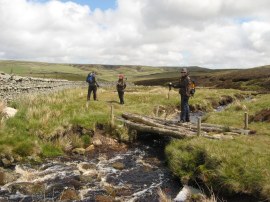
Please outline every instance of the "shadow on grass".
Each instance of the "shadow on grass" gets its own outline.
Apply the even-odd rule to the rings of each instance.
[[[105,101],[110,104],[116,103],[119,104],[121,103],[118,101],[113,100],[109,101]]]

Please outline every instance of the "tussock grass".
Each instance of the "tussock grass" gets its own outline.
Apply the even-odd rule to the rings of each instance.
[[[3,111],[5,107],[5,103],[1,101],[0,102],[0,113],[2,113],[2,111]]]
[[[72,144],[72,142],[70,138],[66,136],[62,137],[60,137],[55,141],[55,145],[57,148],[61,148],[62,151],[67,152],[71,151],[73,147]]]
[[[223,111],[217,113],[213,112],[208,114],[206,119],[205,120],[206,122],[231,126],[242,128],[244,127],[244,114],[246,111],[250,115],[254,115],[258,112],[263,109],[268,109],[269,107],[270,94],[264,94],[260,95],[257,95],[254,99],[250,100],[244,100],[240,102],[238,101],[233,103],[229,106]],[[265,135],[270,135],[270,124],[259,122],[252,122],[249,124],[249,128],[253,130],[257,131],[258,134]]]
[[[113,104],[116,117],[120,116],[123,112],[127,111],[135,113],[148,114],[150,115],[156,103],[165,105],[172,104],[179,102],[177,96],[175,99],[167,100],[166,95],[167,89],[160,89],[157,93],[149,92],[149,88],[136,88],[143,93],[139,94],[126,93],[125,98],[127,104],[123,106],[118,104],[118,95],[114,88],[102,89],[98,90],[98,101],[91,100],[86,106],[86,102],[87,88],[80,89],[76,88],[50,94],[33,96],[34,95],[26,96],[19,100],[13,102],[10,106],[17,108],[18,112],[15,117],[6,120],[4,125],[0,128],[0,150],[4,151],[7,148],[11,148],[12,152],[24,156],[28,156],[38,151],[33,149],[33,142],[38,141],[41,148],[42,156],[54,156],[75,147],[87,146],[91,140],[87,136],[79,137],[75,134],[69,134],[68,139],[64,138],[65,131],[69,131],[72,125],[79,125],[85,128],[94,128],[97,123],[108,124],[110,120],[110,108]],[[118,133],[122,133],[125,129],[118,129]],[[60,138],[57,141],[49,142],[48,141]],[[118,135],[126,139],[125,135]],[[134,91],[130,87],[129,91]]]
[[[213,192],[211,192],[211,196],[209,198],[205,195],[201,194],[190,194],[185,201],[188,202],[195,202],[193,201],[200,202],[216,202],[218,201]],[[159,202],[173,202],[174,200],[169,196],[160,188],[159,187],[157,192],[159,197]]]
[[[157,106],[162,106],[164,111],[173,113],[175,107],[179,105],[179,95],[176,89],[170,91],[170,99],[168,99],[168,88],[138,87],[128,87],[125,96],[125,105],[120,105],[115,88],[98,89],[98,101],[86,102],[87,88],[81,88],[65,90],[57,93],[34,96],[28,96],[11,104],[11,106],[17,108],[18,112],[15,117],[5,120],[0,129],[0,152],[24,156],[35,155],[46,157],[61,155],[75,147],[86,147],[90,140],[88,136],[79,136],[72,132],[72,127],[77,125],[89,129],[94,129],[97,124],[109,125],[110,119],[110,108],[113,104],[116,118],[124,112],[153,115]],[[259,193],[266,198],[270,196],[269,178],[270,174],[269,140],[269,124],[261,122],[252,122],[248,127],[258,132],[253,136],[240,136],[233,140],[218,141],[200,138],[173,141],[166,149],[168,163],[173,172],[181,178],[191,180],[199,178],[209,187],[229,193],[241,192],[255,194]],[[236,94],[241,94],[241,91],[233,90],[198,89],[195,96],[189,100],[191,105],[197,105],[201,108],[210,111],[204,121],[211,123],[220,124],[227,126],[243,127],[244,113],[246,109],[251,115],[269,106],[270,95],[260,95],[250,101],[233,102],[223,112],[213,112],[213,102],[217,103],[226,96],[230,96],[236,101]],[[112,135],[122,139],[128,139],[127,128],[118,126],[122,122],[116,122],[116,127]]]
[[[170,197],[166,195],[167,194],[163,192],[161,188],[160,189],[159,187],[157,192],[159,197],[159,202],[172,202],[173,201]]]
[[[91,100],[86,106],[86,98],[87,88],[79,89],[66,90],[56,93],[41,95],[29,95],[11,104],[11,106],[17,108],[19,111],[15,117],[6,121],[5,125],[0,132],[0,139],[4,143],[0,144],[5,148],[5,143],[9,141],[8,145],[16,145],[17,141],[37,141],[49,140],[61,134],[71,125],[80,125],[86,128],[93,128],[97,123],[108,124],[110,117],[110,106],[113,105],[116,116],[120,116],[123,112],[129,112],[150,115],[155,115],[154,109],[158,106],[165,106],[164,110],[168,113],[174,113],[174,109],[179,103],[179,95],[176,89],[169,92],[168,88],[156,87],[138,87],[128,87],[125,97],[126,105],[119,105],[118,95],[114,88],[98,89],[98,101]],[[222,95],[232,95],[240,92],[235,90],[220,90],[198,89],[194,98],[191,98],[191,104],[199,103],[202,107],[210,109],[211,103],[207,98],[211,96],[218,101]],[[58,146],[64,150],[66,146]],[[170,92],[170,99],[166,98]],[[84,143],[79,143],[75,145],[86,144]]]
[[[3,120],[4,116],[3,111],[5,107],[5,103],[1,101],[0,102],[0,127],[1,127]]]
[[[206,185],[211,186],[217,191],[225,193],[245,193],[256,194],[261,193],[264,197],[268,197],[270,195],[268,183],[270,179],[270,159],[267,151],[265,150],[269,144],[270,140],[264,137],[239,137],[233,141],[218,141],[201,138],[181,141],[175,141],[165,149],[169,162],[170,167],[176,175],[183,178],[187,178],[191,180],[201,179]]]
[[[270,175],[270,160],[269,156],[270,152],[269,148],[270,140],[270,125],[262,122],[252,122],[249,126],[250,129],[257,131],[256,135],[246,136],[242,135],[233,140],[220,141],[214,140],[210,140],[203,138],[198,138],[190,140],[179,141],[174,141],[167,147],[166,152],[170,167],[176,175],[184,179],[195,180],[199,177],[206,185],[211,186],[217,191],[225,193],[247,193],[255,195],[259,195],[270,200],[270,191],[269,187]],[[258,95],[255,99],[249,100],[238,101],[231,104],[223,111],[219,112],[209,112],[205,120],[206,122],[228,126],[232,126],[240,128],[244,128],[244,112],[247,112],[251,115],[262,109],[269,107],[270,94]]]
[[[54,144],[50,143],[52,142],[47,142],[46,144],[46,142],[42,144],[42,156],[47,157],[55,157],[63,154],[63,150],[59,147],[58,147]]]

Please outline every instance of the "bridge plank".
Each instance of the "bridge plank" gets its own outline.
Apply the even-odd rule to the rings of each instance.
[[[123,120],[127,126],[141,132],[154,133],[173,137],[178,138],[191,137],[196,136],[197,126],[196,124],[192,123],[179,123],[175,121],[171,120],[166,120],[156,117],[152,117],[141,115],[128,113],[124,113],[122,114]],[[227,131],[229,131],[238,134],[248,134],[251,132],[248,130],[240,129],[232,127],[223,126],[219,125],[209,124],[202,123],[201,130],[203,134],[202,136],[204,136],[208,139],[208,132],[217,133],[223,133]]]

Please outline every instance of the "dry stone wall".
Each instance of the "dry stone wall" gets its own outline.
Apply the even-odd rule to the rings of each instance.
[[[14,75],[10,75],[5,73],[0,73],[0,100],[7,102],[14,99],[18,98],[20,95],[24,95],[30,93],[41,93],[52,92],[68,88],[80,87],[87,86],[86,82],[80,81],[73,81],[54,79],[35,78],[33,77],[23,77]]]

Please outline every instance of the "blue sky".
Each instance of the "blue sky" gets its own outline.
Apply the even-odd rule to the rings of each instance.
[[[96,8],[100,8],[101,10],[112,9],[116,8],[116,0],[59,0],[63,2],[71,1],[81,5],[88,5],[91,9],[92,10]],[[50,0],[48,0],[35,0],[38,2],[46,2]]]
[[[75,63],[129,65],[174,66],[199,66],[213,68],[245,68],[266,65],[270,65],[270,0],[240,0],[234,1],[228,0],[97,0],[0,0],[0,60],[21,60],[60,63]],[[64,3],[69,1],[74,3]]]

